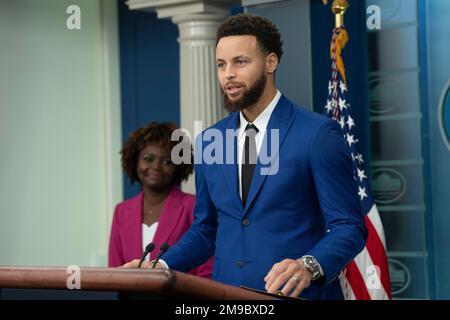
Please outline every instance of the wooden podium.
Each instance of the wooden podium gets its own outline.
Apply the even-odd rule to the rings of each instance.
[[[268,300],[276,298],[270,296],[235,287],[210,280],[171,270],[128,269],[110,268],[79,268],[79,288],[69,289],[73,274],[64,267],[0,267],[0,290],[8,288],[21,289],[32,289],[57,290],[57,292],[78,291],[117,292],[119,298],[132,299],[136,297],[151,299],[176,299],[227,300]]]

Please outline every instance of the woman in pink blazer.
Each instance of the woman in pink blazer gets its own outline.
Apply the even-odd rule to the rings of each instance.
[[[115,209],[110,236],[109,251],[109,267],[118,267],[134,259],[140,259],[146,245],[150,242],[154,243],[155,247],[150,256],[150,260],[154,259],[162,243],[167,242],[170,246],[176,243],[189,228],[193,221],[193,211],[195,204],[195,196],[180,191],[178,184],[189,177],[193,170],[193,163],[176,165],[171,161],[171,151],[178,141],[171,141],[172,132],[176,129],[176,125],[169,123],[160,124],[153,122],[132,133],[126,142],[121,152],[122,158],[122,167],[132,182],[138,181],[142,187],[142,191],[135,197],[118,204]],[[206,263],[188,272],[194,275],[210,278],[212,270],[212,257]]]

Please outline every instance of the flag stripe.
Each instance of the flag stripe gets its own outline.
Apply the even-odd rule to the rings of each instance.
[[[345,278],[344,272],[341,272],[340,276],[339,277],[341,285],[344,295],[344,297],[348,297],[347,300],[356,300],[356,298],[351,286],[351,285],[348,280],[346,276]]]
[[[385,250],[386,250],[386,244],[382,223],[376,205],[374,204],[369,212],[367,216],[371,222],[376,231],[376,233],[380,239],[381,243],[382,243]]]
[[[364,286],[370,296],[371,300],[378,300],[387,299],[388,296],[382,284],[378,270],[374,269],[375,265],[366,247],[354,260],[357,267],[364,282]],[[380,273],[384,273],[381,270],[382,268],[380,267]]]
[[[361,275],[360,271],[355,262],[356,261],[352,261],[346,266],[345,276],[350,284],[356,300],[370,300],[371,298],[368,291],[364,280]],[[346,299],[351,298],[347,295]]]
[[[368,231],[371,236],[367,238],[366,247],[372,261],[376,261],[375,265],[380,268],[380,274],[381,272],[380,278],[382,284],[385,291],[390,298],[390,291],[385,289],[390,287],[390,282],[388,272],[388,267],[386,263],[387,259],[386,252],[378,235],[370,220],[366,216],[366,226]],[[378,265],[377,263],[382,263],[382,265]]]

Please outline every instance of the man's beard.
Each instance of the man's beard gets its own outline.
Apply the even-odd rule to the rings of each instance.
[[[263,92],[265,88],[267,80],[267,77],[265,73],[262,73],[260,77],[256,81],[249,89],[245,91],[240,99],[233,101],[231,101],[223,89],[221,88],[224,98],[225,108],[230,112],[234,112],[243,110],[257,103]]]

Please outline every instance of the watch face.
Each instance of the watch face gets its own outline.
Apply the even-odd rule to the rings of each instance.
[[[314,269],[316,269],[318,267],[316,262],[313,258],[309,257],[306,259],[306,263],[311,267]]]
[[[317,262],[314,258],[310,257],[305,257],[304,262],[306,268],[311,272],[313,276],[313,280],[319,277],[320,275],[320,270]]]

